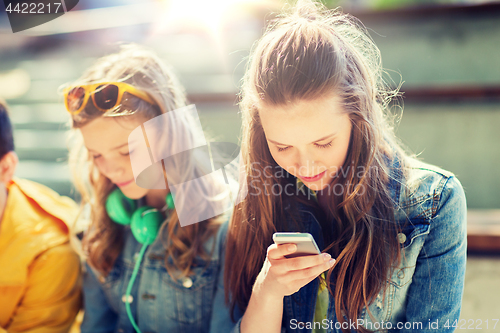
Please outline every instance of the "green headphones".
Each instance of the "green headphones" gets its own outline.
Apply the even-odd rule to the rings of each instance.
[[[157,209],[149,206],[144,206],[137,209],[137,202],[125,196],[118,187],[111,192],[106,201],[106,210],[110,218],[115,222],[122,225],[129,225],[130,223],[132,233],[137,241],[140,243],[149,245],[153,243],[157,236],[160,227],[164,219],[161,212]],[[174,201],[171,192],[169,192],[166,197],[166,206],[169,210],[174,208]]]
[[[162,213],[158,209],[148,206],[137,208],[137,202],[125,196],[119,188],[115,188],[109,195],[106,201],[106,210],[110,218],[115,222],[122,225],[130,225],[132,233],[139,243],[143,244],[135,264],[134,269],[126,290],[126,299],[128,299],[131,293],[132,287],[138,274],[139,268],[148,245],[152,244],[156,238],[163,219]],[[126,302],[126,311],[129,319],[136,332],[141,332],[132,315],[130,307],[130,302]],[[165,198],[167,209],[174,209],[174,200],[170,191]]]

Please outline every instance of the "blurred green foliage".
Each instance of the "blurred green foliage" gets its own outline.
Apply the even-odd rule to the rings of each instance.
[[[339,6],[342,1],[336,0],[323,0],[322,2],[329,8],[334,8],[338,6]]]
[[[411,7],[435,5],[464,4],[478,3],[482,2],[486,2],[486,0],[322,0],[320,1],[330,8],[334,8],[340,6],[346,8],[354,8],[363,9],[382,10],[393,9],[407,7]]]
[[[465,3],[469,3],[472,1],[456,0],[376,0],[370,1],[372,9],[390,9],[411,6],[440,5]]]

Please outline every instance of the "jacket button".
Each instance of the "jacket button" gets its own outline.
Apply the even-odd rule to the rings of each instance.
[[[132,303],[133,301],[133,297],[132,295],[128,295],[128,297],[127,299],[127,295],[123,295],[122,298],[122,302],[125,303]]]
[[[185,288],[191,288],[193,284],[193,282],[191,278],[188,277],[184,278],[184,279],[182,283]]]
[[[104,276],[100,275],[98,279],[101,284],[103,284],[106,280]]]
[[[407,238],[405,234],[403,233],[398,233],[397,238],[399,243],[401,244],[405,243],[405,242]]]
[[[117,330],[118,333],[124,333],[124,330],[120,328],[120,329]]]

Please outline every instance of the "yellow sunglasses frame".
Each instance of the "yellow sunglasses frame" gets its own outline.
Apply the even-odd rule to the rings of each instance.
[[[114,108],[121,103],[124,92],[129,93],[153,105],[157,103],[146,93],[140,90],[129,84],[122,82],[101,82],[99,83],[84,85],[76,85],[65,88],[63,92],[64,94],[64,99],[66,110],[71,114],[77,114],[82,111],[87,104],[90,96],[92,96],[92,100],[96,108],[102,112],[106,112]],[[105,86],[108,85],[114,85],[118,87],[118,94],[116,103],[111,107],[107,109],[103,109],[97,106],[95,102],[95,97],[94,97],[96,89],[100,86]],[[85,92],[82,104],[78,110],[74,111],[70,111],[68,104],[68,95],[74,88],[83,88]]]

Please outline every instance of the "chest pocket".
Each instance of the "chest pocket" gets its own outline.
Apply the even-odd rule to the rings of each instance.
[[[416,266],[416,262],[425,241],[425,237],[429,232],[430,226],[428,222],[422,221],[416,221],[404,227],[400,233],[396,236],[400,245],[401,257],[401,261],[397,267],[392,272],[390,279],[390,283],[399,288],[405,287],[407,284],[411,283]]]
[[[180,323],[189,324],[193,324],[203,322],[209,322],[216,285],[218,270],[218,260],[212,260],[208,262],[197,258],[194,263],[193,274],[187,277],[183,277],[175,279],[171,277],[163,266],[161,273],[161,280],[162,298],[164,315],[171,319]]]
[[[374,318],[370,318],[368,311],[364,309],[361,317],[367,322],[372,324],[384,322],[392,321],[404,307],[407,291],[412,281],[416,266],[416,262],[425,240],[425,236],[429,231],[429,224],[425,223],[417,223],[413,224],[409,224],[401,230],[401,232],[397,235],[400,246],[401,254],[401,260],[398,266],[393,269],[386,284],[385,289],[380,292],[373,303],[368,307]],[[364,326],[369,328],[374,326]]]
[[[126,286],[124,286],[124,280],[122,276],[126,269],[126,265],[119,256],[115,263],[113,267],[107,276],[101,275],[94,271],[97,279],[100,283],[105,296],[109,305],[116,313],[120,313],[121,301],[123,291]],[[87,269],[91,269],[88,266]]]

